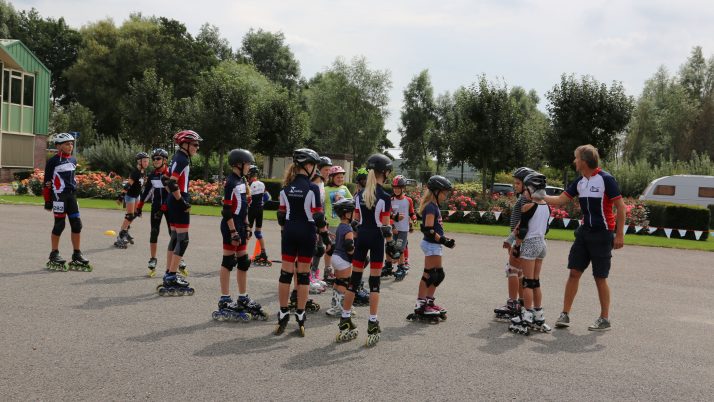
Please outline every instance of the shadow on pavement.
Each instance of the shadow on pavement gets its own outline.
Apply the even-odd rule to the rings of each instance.
[[[114,297],[91,297],[82,305],[75,306],[76,309],[93,310],[101,310],[110,307],[125,306],[132,305],[147,301],[152,300],[158,297],[156,293],[152,291],[152,293],[141,295]]]
[[[202,323],[184,327],[172,328],[154,332],[139,336],[135,336],[127,338],[128,341],[139,342],[156,342],[168,337],[192,334],[192,333],[220,325],[215,321],[211,320]],[[242,324],[236,323],[238,325]]]
[[[315,349],[295,355],[291,356],[288,360],[282,367],[291,370],[305,370],[307,361],[310,367],[321,366],[327,366],[345,363],[362,358],[361,354],[362,350],[352,348],[348,350],[338,351],[340,344],[334,342],[326,346],[321,346]],[[350,342],[357,342],[360,338],[358,338]]]
[[[572,333],[565,329],[555,329],[551,332],[552,337],[543,338],[535,337],[531,341],[541,344],[531,349],[536,352],[544,354],[567,353],[586,353],[599,352],[605,350],[605,345],[597,343],[597,338],[604,333],[590,330],[586,335],[577,335]]]
[[[127,282],[138,281],[140,280],[149,282],[151,280],[145,275],[141,275],[139,276],[118,277],[108,278],[100,278],[94,277],[84,280],[86,281],[73,283],[72,285],[109,285],[122,284]]]
[[[16,272],[2,273],[3,278],[10,278],[14,277],[30,275],[34,275],[48,273],[59,273],[62,271],[50,271],[46,269],[42,269],[34,271]]]
[[[604,350],[605,346],[601,344],[596,344],[600,332],[591,332],[585,335],[579,335],[573,334],[566,330],[558,330],[554,329],[549,333],[535,332],[527,336],[520,335],[508,332],[508,323],[490,322],[488,327],[483,328],[477,332],[469,335],[474,338],[486,340],[487,344],[477,347],[480,351],[493,355],[499,355],[514,350],[520,345],[528,341],[539,345],[531,349],[535,352],[544,354],[567,353],[585,353],[598,352]]]
[[[292,331],[288,330],[285,334],[277,336],[266,330],[266,334],[258,337],[243,339],[235,339],[218,342],[208,346],[194,353],[194,356],[211,356],[234,355],[259,354],[278,350],[287,349],[288,345],[280,345],[280,343],[285,341],[292,336],[299,336],[296,331]],[[240,325],[250,325],[248,324],[237,324]]]

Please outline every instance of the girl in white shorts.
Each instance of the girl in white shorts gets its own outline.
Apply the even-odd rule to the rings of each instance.
[[[353,213],[355,209],[355,204],[353,198],[343,198],[331,204],[334,212],[339,218],[340,222],[335,231],[335,240],[331,263],[335,271],[335,280],[333,284],[333,290],[332,305],[326,312],[327,315],[337,317],[341,316],[343,308],[342,304],[352,269],[352,255],[354,251],[354,242],[356,233],[353,230],[351,225]]]

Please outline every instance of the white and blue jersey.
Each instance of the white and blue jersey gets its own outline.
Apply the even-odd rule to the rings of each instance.
[[[581,176],[574,180],[565,190],[565,194],[572,199],[576,196],[578,197],[583,216],[583,225],[591,229],[598,230],[606,229],[611,231],[615,231],[615,216],[613,212],[613,202],[622,197],[619,187],[614,177],[599,168],[597,168],[591,176],[586,178]]]

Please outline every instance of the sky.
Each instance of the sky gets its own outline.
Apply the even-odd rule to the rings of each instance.
[[[398,147],[399,140],[398,127],[404,89],[412,78],[425,69],[429,70],[435,95],[472,84],[481,73],[494,80],[503,80],[507,85],[535,89],[541,99],[540,109],[545,111],[545,93],[559,82],[561,74],[590,75],[602,82],[621,81],[629,95],[637,97],[646,81],[662,66],[675,73],[696,46],[702,46],[706,58],[714,54],[714,4],[706,0],[587,1],[480,0],[363,0],[359,1],[329,0],[278,1],[272,0],[215,0],[209,1],[163,0],[30,0],[11,2],[17,10],[36,8],[43,17],[64,17],[69,25],[77,28],[100,19],[111,18],[119,25],[133,12],[171,18],[183,22],[194,36],[205,22],[215,25],[235,49],[250,28],[282,32],[300,64],[302,76],[308,78],[330,66],[338,56],[349,60],[356,56],[365,56],[371,68],[391,71],[390,114],[386,129],[392,130],[389,137]]]

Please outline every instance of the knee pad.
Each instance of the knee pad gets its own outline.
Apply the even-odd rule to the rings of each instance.
[[[320,244],[321,245],[316,246],[315,251],[315,256],[316,258],[320,258],[324,255],[325,251],[325,249],[324,245]]]
[[[81,233],[82,227],[82,223],[80,217],[75,217],[77,218],[69,218],[69,221],[72,233]]]
[[[224,255],[222,259],[222,261],[221,266],[229,271],[229,272],[232,271],[236,263],[236,259],[234,255]]]
[[[184,256],[184,255],[189,243],[189,236],[187,232],[181,233],[176,233],[176,245],[174,249],[174,253],[179,256]]]
[[[126,213],[124,218],[130,222],[132,222],[136,217],[136,215],[131,213]]]
[[[432,283],[434,287],[438,287],[443,281],[445,278],[445,272],[443,268],[441,267],[437,267],[439,268],[434,268],[432,278]]]
[[[536,281],[537,280],[524,277],[522,281],[523,283],[523,287],[526,288],[532,289],[536,288]]]
[[[359,288],[361,285],[362,278],[363,276],[363,272],[361,272],[353,271],[350,278],[350,282],[347,288],[347,290],[352,291],[350,292],[356,293]]]
[[[510,264],[507,264],[507,276],[510,277],[518,277],[522,276],[522,270]]]
[[[297,281],[298,285],[309,285],[310,283],[310,278],[309,280],[310,274],[307,272],[298,272],[297,275]]]
[[[158,239],[159,232],[160,230],[160,226],[154,226],[156,227],[152,227],[150,231],[150,243],[157,243]]]
[[[378,293],[380,292],[380,288],[381,278],[378,274],[377,276],[370,276],[368,280],[369,285],[370,289],[370,293],[374,292]]]
[[[246,255],[242,255],[242,256],[237,257],[236,261],[237,269],[241,271],[248,271],[249,268],[251,264],[250,258]]]
[[[434,275],[434,268],[425,269],[427,268],[424,269],[424,274],[421,279],[421,280],[425,282],[426,286],[429,287],[433,285]]]
[[[52,230],[52,234],[58,236],[60,236],[63,231],[65,227],[65,219],[64,217],[62,218],[55,218],[55,222]]]
[[[169,251],[173,252],[176,247],[177,241],[177,234],[175,231],[171,231],[170,234],[170,240],[168,246],[168,251]]]
[[[254,233],[255,238],[259,240],[263,238],[262,231],[256,230]]]
[[[279,283],[288,284],[292,282],[293,277],[293,273],[282,270],[281,269],[279,279]]]
[[[534,289],[536,288],[540,288],[540,283],[539,279],[535,279],[533,280],[534,282]]]
[[[348,287],[349,286],[349,282],[347,279],[343,278],[336,278],[334,283],[338,286]]]

